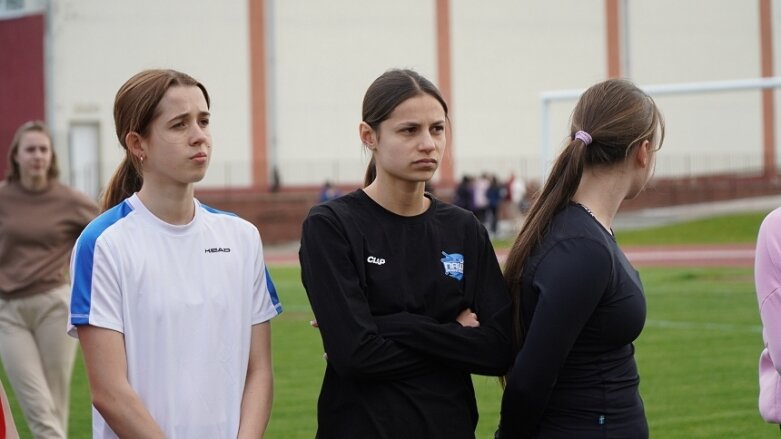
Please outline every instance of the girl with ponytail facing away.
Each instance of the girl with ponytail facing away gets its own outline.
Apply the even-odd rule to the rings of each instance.
[[[548,178],[508,256],[505,268],[505,277],[511,292],[516,344],[519,348],[514,365],[507,376],[497,438],[601,438],[648,438],[648,429],[642,401],[638,392],[639,378],[635,361],[633,341],[639,336],[645,322],[646,310],[643,288],[639,276],[617,244],[612,231],[613,220],[623,200],[637,196],[652,176],[656,157],[664,136],[664,125],[661,114],[652,99],[633,84],[625,80],[611,79],[592,86],[581,95],[571,117],[570,140],[557,159]]]

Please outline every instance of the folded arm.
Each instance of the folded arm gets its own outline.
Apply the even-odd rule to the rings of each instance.
[[[381,335],[371,313],[365,291],[361,286],[356,266],[351,259],[348,242],[339,224],[322,214],[313,213],[304,221],[300,257],[302,279],[320,330],[329,364],[341,375],[367,379],[397,379],[435,371],[435,365],[425,357],[402,345]]]

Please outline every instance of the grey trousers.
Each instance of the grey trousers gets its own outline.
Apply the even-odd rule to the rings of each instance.
[[[67,437],[67,430],[70,384],[77,344],[76,340],[66,334],[69,311],[69,285],[64,285],[50,291],[22,298],[0,299],[0,357],[12,388],[19,402],[30,430],[36,439],[61,439]]]

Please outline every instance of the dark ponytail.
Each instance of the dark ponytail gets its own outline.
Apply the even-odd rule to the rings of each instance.
[[[364,182],[364,187],[369,186],[373,182],[376,177],[376,165],[374,157],[372,157],[368,165],[365,173]]]

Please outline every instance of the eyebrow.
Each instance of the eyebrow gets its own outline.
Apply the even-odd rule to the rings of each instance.
[[[404,126],[419,126],[423,125],[423,123],[415,121],[402,121],[397,124],[397,126],[403,127]],[[430,125],[434,125],[445,124],[446,122],[443,118],[442,120],[438,120],[431,123]]]
[[[173,117],[168,121],[169,123],[180,119],[186,118],[190,114],[189,112],[185,112],[180,114]],[[198,113],[198,117],[209,116],[211,114],[207,111],[202,111]]]

